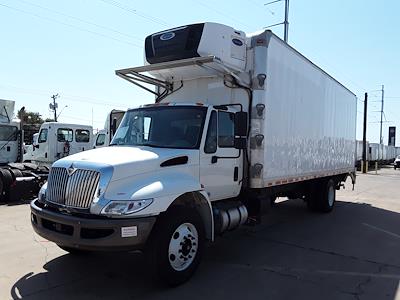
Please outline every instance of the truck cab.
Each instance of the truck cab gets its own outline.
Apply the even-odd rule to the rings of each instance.
[[[66,156],[90,149],[93,143],[92,132],[92,128],[91,126],[51,122],[44,122],[40,128],[37,139],[37,143],[33,145],[34,149],[31,154],[30,161],[41,165],[50,165],[55,161]]]
[[[114,135],[124,116],[125,112],[124,110],[119,110],[113,109],[107,116],[105,124],[104,129],[99,130],[95,137],[94,141],[93,148],[98,148],[105,147],[109,145]]]

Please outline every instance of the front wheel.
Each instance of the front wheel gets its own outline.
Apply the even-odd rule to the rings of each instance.
[[[57,245],[58,247],[67,252],[73,255],[85,255],[89,253],[91,251],[79,249],[77,248],[69,247],[65,246]]]
[[[184,207],[174,207],[164,215],[160,216],[149,242],[148,256],[152,268],[152,272],[155,277],[162,282],[170,286],[176,286],[185,282],[194,274],[200,262],[202,256],[205,240],[204,225],[200,216],[196,210]]]

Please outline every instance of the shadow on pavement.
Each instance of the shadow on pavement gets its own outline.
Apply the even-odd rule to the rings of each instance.
[[[63,255],[46,263],[43,267],[46,271],[38,274],[28,273],[21,277],[11,288],[10,295],[15,299],[23,298],[36,299],[91,299],[95,298],[132,299],[251,299],[356,299],[364,297],[370,299],[394,299],[399,292],[400,270],[400,217],[398,213],[374,207],[367,204],[338,201],[335,210],[329,214],[309,213],[300,199],[277,203],[275,208],[265,218],[261,225],[253,227],[244,227],[239,230],[223,235],[210,247],[198,271],[192,279],[184,285],[173,289],[166,289],[153,283],[148,273],[143,255],[135,253],[104,253],[83,256]]]

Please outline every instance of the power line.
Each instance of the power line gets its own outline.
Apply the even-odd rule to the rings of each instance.
[[[132,8],[117,1],[113,0],[99,0],[105,3],[119,8],[134,14],[138,16],[148,20],[155,23],[165,26],[172,26],[171,24],[161,19],[153,17],[138,11],[137,10]]]
[[[87,21],[83,19],[60,12],[53,9],[48,8],[25,0],[17,0],[19,1],[35,7],[37,7],[41,9],[46,10],[53,13],[72,19],[76,20],[83,23],[97,27],[103,29],[131,38],[136,39],[143,42],[143,39],[136,36],[130,35],[106,26],[100,25],[93,22]]]
[[[33,16],[37,17],[37,18],[64,25],[75,29],[81,31],[89,33],[100,36],[104,38],[106,38],[133,46],[142,49],[143,47],[133,43],[116,38],[110,36],[105,34],[86,29],[80,27],[69,23],[67,23],[50,18],[42,16],[38,14],[30,12],[17,8],[13,7],[3,4],[0,3],[0,6],[5,7],[9,9]]]
[[[76,102],[83,102],[96,105],[105,106],[126,108],[128,106],[125,104],[112,102],[104,101],[99,101],[99,99],[95,99],[90,97],[73,95],[69,94],[63,94],[63,99],[65,99]],[[6,85],[0,84],[0,87],[2,87],[14,89],[20,92],[20,93],[36,95],[40,95],[47,96],[50,92],[48,91],[32,89],[28,89],[9,85],[8,86]]]
[[[201,1],[198,0],[194,1],[195,0],[191,1],[202,6],[210,10],[211,10],[220,15],[230,19],[235,22],[242,25],[248,27],[246,28],[251,28],[251,27],[237,19],[232,17],[231,15],[225,13],[218,10],[213,7],[210,6],[206,4]]]

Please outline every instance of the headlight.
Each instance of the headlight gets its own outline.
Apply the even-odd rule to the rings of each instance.
[[[46,199],[47,181],[41,188],[38,194],[38,199],[40,202],[44,202]]]
[[[153,201],[153,199],[145,199],[141,200],[119,201],[112,201],[108,204],[102,209],[101,214],[113,216],[117,216],[128,215],[139,211],[145,208],[150,205]]]

